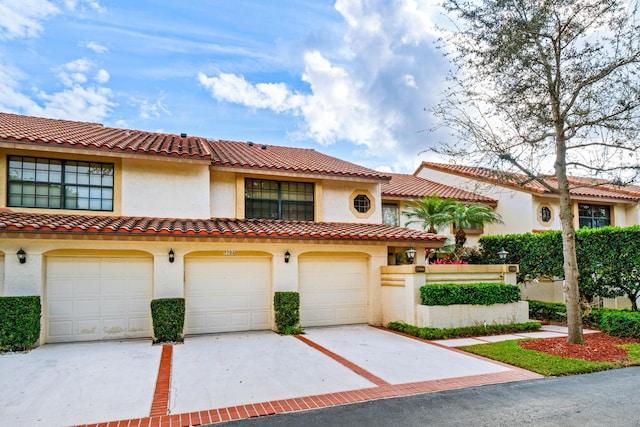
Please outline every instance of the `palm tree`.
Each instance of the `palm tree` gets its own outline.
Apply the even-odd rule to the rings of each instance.
[[[474,227],[482,227],[486,224],[503,223],[501,216],[495,212],[487,205],[479,204],[464,205],[463,203],[457,202],[457,205],[451,213],[451,219],[457,229],[455,240],[456,247],[460,248],[463,247],[467,239],[465,230]]]
[[[438,196],[426,196],[422,199],[412,200],[406,207],[407,210],[403,211],[403,215],[410,219],[404,225],[409,225],[413,223],[419,223],[423,229],[430,233],[437,233],[437,229],[452,222],[452,214],[459,203],[456,199],[444,199]]]

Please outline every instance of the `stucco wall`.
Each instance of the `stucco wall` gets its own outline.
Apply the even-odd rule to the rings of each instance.
[[[348,181],[323,181],[323,189],[322,212],[323,221],[330,222],[340,222],[373,223],[378,224],[382,223],[380,184],[376,183],[363,183]],[[361,217],[354,214],[351,209],[350,198],[357,190],[367,191],[372,197],[371,203],[373,208],[371,214],[365,217]]]
[[[208,218],[210,214],[209,195],[210,191],[209,168],[206,163],[201,164],[123,159],[122,164],[122,214],[126,216],[138,216],[188,218]]]
[[[215,171],[211,173],[210,184],[210,216],[213,218],[236,218],[236,174],[228,172],[219,172]]]

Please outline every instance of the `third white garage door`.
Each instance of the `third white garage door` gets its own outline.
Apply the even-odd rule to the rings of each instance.
[[[368,257],[354,254],[343,254],[335,256],[300,256],[299,261],[300,307],[301,325],[305,327],[363,323],[367,322],[368,290]]]
[[[210,256],[208,257],[186,257],[185,262],[186,334],[194,334],[269,329],[270,295],[270,258],[265,256]]]

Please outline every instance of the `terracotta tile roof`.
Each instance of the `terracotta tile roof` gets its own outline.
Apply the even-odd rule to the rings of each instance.
[[[497,200],[484,196],[478,194],[418,177],[414,175],[390,173],[391,182],[383,183],[381,187],[383,196],[393,197],[414,198],[421,198],[427,196],[438,196],[442,198],[453,198],[465,202],[474,202],[490,204],[496,204]]]
[[[49,145],[140,153],[150,155],[156,155],[202,159],[210,159],[210,152],[206,139],[195,137],[182,137],[178,135],[105,127],[101,124],[24,116],[0,112],[0,140],[37,145]]]
[[[99,235],[152,235],[230,237],[296,238],[318,240],[358,240],[381,241],[424,241],[437,242],[444,241],[447,237],[410,229],[380,224],[328,223],[305,221],[270,220],[250,219],[189,219],[99,216],[77,215],[19,213],[6,210],[0,212],[0,232],[43,233],[71,233]]]
[[[213,164],[217,165],[253,169],[260,169],[330,175],[369,178],[381,180],[389,180],[389,174],[383,173],[320,153],[312,149],[307,149],[268,145],[223,140],[209,141],[213,154]]]
[[[528,191],[533,193],[549,195],[553,193],[539,182],[532,179],[523,174],[499,171],[487,168],[445,164],[427,162],[423,162],[421,167],[440,171],[505,186]],[[578,197],[601,198],[634,201],[640,199],[640,188],[636,186],[621,187],[610,184],[604,184],[608,181],[581,177],[569,177],[571,186],[570,191],[571,195]],[[557,188],[557,181],[554,177],[544,178],[544,182],[553,188]]]

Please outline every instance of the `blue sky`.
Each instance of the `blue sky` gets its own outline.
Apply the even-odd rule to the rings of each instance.
[[[435,45],[433,23],[441,11],[429,0],[269,0],[170,0],[0,0],[0,111],[73,120],[98,122],[110,126],[195,135],[204,137],[310,148],[378,170],[410,173],[427,155],[419,153],[438,141],[438,136],[422,131],[430,126],[430,115],[423,110],[436,104],[448,67]]]

